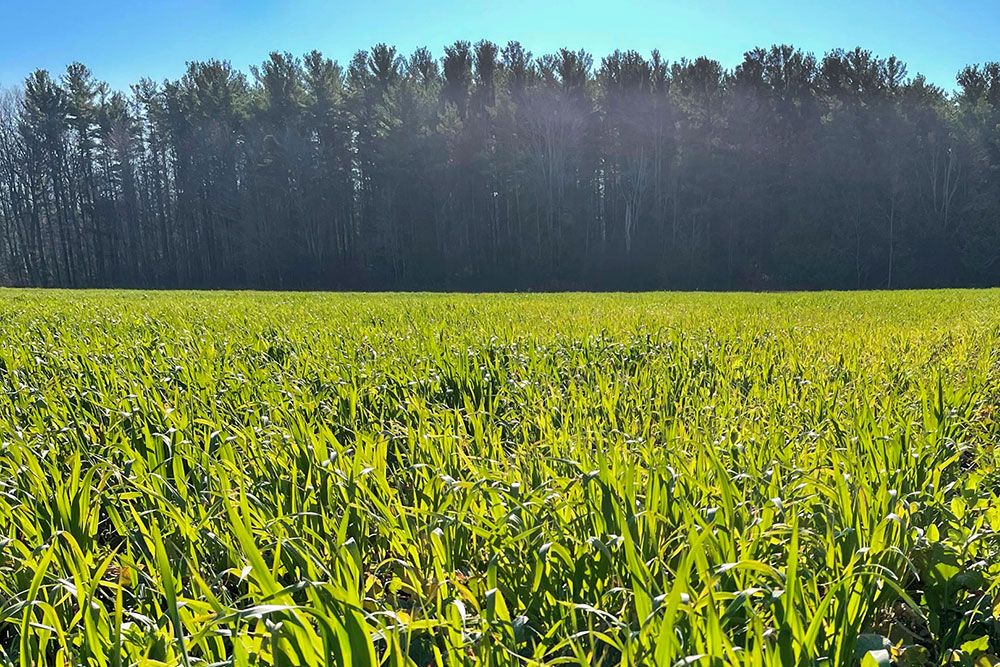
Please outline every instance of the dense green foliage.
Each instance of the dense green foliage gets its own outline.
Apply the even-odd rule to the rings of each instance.
[[[350,665],[695,664],[822,664],[889,664],[935,664],[954,659],[983,666],[1000,647],[997,599],[999,584],[1000,291],[788,295],[496,296],[3,292],[0,302],[0,663],[27,665]]]
[[[439,59],[423,48],[406,57],[384,44],[359,53],[343,68],[315,51],[300,59],[277,52],[248,75],[221,61],[193,62],[178,81],[143,81],[126,93],[112,92],[80,63],[61,75],[37,70],[0,107],[0,283],[16,285],[412,289],[886,288],[1000,285],[1000,63],[971,66],[958,73],[954,94],[931,85],[897,59],[857,49],[814,56],[785,45],[751,50],[732,71],[707,58],[668,62],[658,53],[615,52],[602,59],[572,49],[535,57],[518,44],[456,42]]]

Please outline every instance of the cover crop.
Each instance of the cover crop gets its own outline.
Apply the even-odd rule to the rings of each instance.
[[[537,665],[994,664],[1000,647],[999,586],[1000,291],[764,295],[361,295],[3,291],[0,299],[0,663],[15,665]]]

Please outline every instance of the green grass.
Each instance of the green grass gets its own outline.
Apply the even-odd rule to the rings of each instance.
[[[1000,291],[758,295],[695,294],[494,296],[0,291],[0,663],[16,665],[409,665],[930,664],[992,665],[1000,648],[997,595],[1000,584]]]

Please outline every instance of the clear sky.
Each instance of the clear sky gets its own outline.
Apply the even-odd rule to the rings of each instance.
[[[68,63],[78,59],[115,87],[122,89],[145,75],[158,80],[180,76],[186,61],[220,57],[245,70],[275,49],[300,54],[316,48],[344,64],[355,51],[384,40],[406,52],[424,45],[440,56],[443,46],[459,39],[518,40],[537,55],[562,47],[585,48],[598,60],[613,49],[660,50],[668,60],[707,55],[730,67],[738,63],[744,51],[758,45],[786,42],[820,55],[831,48],[862,46],[884,56],[894,54],[908,63],[910,74],[923,73],[934,83],[952,90],[955,73],[966,64],[1000,59],[1000,1],[996,0],[735,0],[578,0],[572,3],[549,0],[409,0],[21,0],[0,0],[0,87],[13,85],[38,66],[60,73]]]

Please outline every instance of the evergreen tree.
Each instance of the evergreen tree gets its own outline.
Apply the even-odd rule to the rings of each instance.
[[[406,57],[386,43],[358,53],[344,68],[315,50],[302,57],[275,52],[247,75],[220,61],[192,62],[177,81],[142,80],[128,91],[113,91],[77,62],[58,77],[40,69],[0,99],[0,282],[13,285],[406,289],[697,288],[884,288],[1000,284],[1000,63],[973,64],[959,72],[954,95],[909,74],[903,62],[859,48],[814,56],[786,44],[750,50],[732,71],[705,57],[668,63],[659,52],[614,51],[596,63],[587,52],[565,49],[535,57],[520,44],[457,41],[436,57],[424,47]]]

